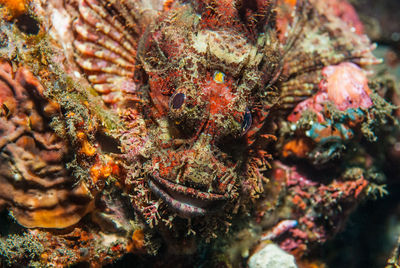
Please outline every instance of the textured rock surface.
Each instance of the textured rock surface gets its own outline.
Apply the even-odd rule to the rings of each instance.
[[[294,256],[287,253],[274,244],[268,244],[262,249],[250,257],[248,264],[249,268],[297,268]]]

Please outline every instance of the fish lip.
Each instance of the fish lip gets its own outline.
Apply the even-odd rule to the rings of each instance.
[[[228,193],[222,194],[218,193],[206,192],[200,190],[175,183],[163,178],[159,176],[158,172],[154,172],[151,177],[153,181],[154,181],[160,185],[162,185],[169,192],[173,194],[173,193],[180,194],[187,196],[189,196],[195,199],[209,201],[225,200],[228,199],[227,194]]]
[[[178,185],[161,178],[156,174],[152,174],[156,176],[150,176],[148,183],[149,187],[156,196],[160,198],[180,216],[186,218],[190,218],[198,216],[202,216],[214,213],[220,210],[224,205],[227,198],[225,195],[207,193],[196,190],[196,189]],[[188,191],[179,191],[179,189],[184,189]],[[172,185],[165,184],[166,181]],[[173,185],[174,189],[169,186]]]

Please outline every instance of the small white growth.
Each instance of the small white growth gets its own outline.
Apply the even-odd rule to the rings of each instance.
[[[99,234],[101,235],[102,239],[102,244],[106,247],[110,247],[115,244],[118,240],[118,237],[116,235],[112,234],[109,235],[101,232]]]
[[[289,268],[297,268],[294,256],[290,255],[274,244],[269,244],[249,258],[248,268],[284,268],[282,267]]]
[[[400,142],[396,142],[394,146],[395,151],[400,151]]]
[[[211,54],[221,60],[229,64],[232,63],[239,64],[247,59],[251,50],[252,46],[248,44],[245,40],[236,40],[236,43],[241,43],[243,47],[240,53],[235,53],[236,50],[233,44],[223,41],[227,37],[215,31],[207,31],[205,30],[200,32],[192,37],[193,41],[193,45],[196,50],[200,53],[205,53],[208,49]]]
[[[13,176],[13,177],[15,181],[19,181],[23,178],[22,177],[19,173],[15,173]]]
[[[61,13],[58,9],[52,9],[51,20],[54,27],[59,37],[63,37],[68,36],[69,27],[70,23],[70,16],[65,12]]]
[[[74,71],[74,75],[75,77],[80,78],[81,76],[81,75],[78,71]]]

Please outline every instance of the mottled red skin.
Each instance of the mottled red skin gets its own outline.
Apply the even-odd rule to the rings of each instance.
[[[252,46],[252,36],[256,35],[257,25],[244,23],[237,18],[240,12],[229,1],[225,2],[216,2],[216,6],[211,8],[205,3],[193,4],[193,8],[203,16],[197,23],[198,16],[188,5],[173,9],[158,19],[156,26],[145,38],[139,50],[143,63],[149,85],[149,91],[151,116],[166,126],[164,130],[155,125],[148,126],[155,139],[154,144],[160,144],[159,148],[153,152],[145,166],[150,180],[150,185],[155,193],[171,206],[176,208],[177,204],[167,195],[177,191],[185,199],[211,201],[213,196],[223,196],[226,202],[235,199],[241,183],[244,183],[247,170],[246,164],[242,159],[255,139],[268,114],[269,106],[262,106],[258,97],[251,96],[254,84],[239,84],[236,73],[240,62],[228,64],[217,52],[201,51],[202,39],[192,40],[203,34],[209,44],[225,46],[226,53],[232,53],[232,57],[240,57],[240,50]],[[239,152],[226,152],[221,149],[226,141],[237,142]],[[268,4],[260,2],[256,8],[260,14],[268,14]],[[174,96],[184,96],[182,107],[173,108]],[[259,153],[257,149],[253,149],[254,155],[261,159],[260,163],[266,164],[264,160],[267,154]],[[181,199],[181,215],[187,216],[191,213],[183,208],[188,208]],[[255,68],[248,63],[242,66],[243,72],[248,68]],[[170,138],[163,138],[162,133],[169,132]],[[236,41],[232,36],[239,39],[237,46],[231,43]],[[255,14],[245,13],[245,17],[250,18]],[[228,37],[233,39],[227,43],[224,39]],[[261,180],[262,174],[258,174],[256,180]],[[196,31],[199,35],[191,35],[192,31]],[[232,150],[228,144],[226,150]],[[250,186],[248,191],[255,191]],[[191,32],[184,27],[192,28]],[[153,178],[158,175],[160,179]]]

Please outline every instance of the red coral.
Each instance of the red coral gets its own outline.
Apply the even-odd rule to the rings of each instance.
[[[311,180],[309,175],[299,171],[297,167],[290,167],[276,161],[275,165],[274,178],[286,182],[286,186],[283,191],[287,191],[289,196],[291,196],[290,208],[291,212],[288,214],[291,219],[297,221],[295,228],[287,229],[290,236],[286,233],[283,237],[271,235],[276,227],[272,227],[269,232],[265,233],[263,237],[269,237],[280,245],[281,248],[292,253],[299,257],[308,249],[310,245],[322,243],[332,236],[342,228],[347,217],[361,199],[365,196],[366,190],[369,184],[362,174],[355,174],[357,179],[345,180],[338,178],[327,184]]]

